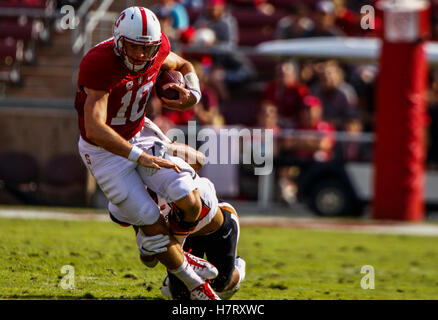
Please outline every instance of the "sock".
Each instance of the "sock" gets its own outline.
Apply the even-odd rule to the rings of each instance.
[[[185,257],[184,256],[184,260],[181,266],[174,270],[168,270],[169,272],[173,274],[185,284],[190,291],[202,284],[205,282],[199,277],[188,263]]]

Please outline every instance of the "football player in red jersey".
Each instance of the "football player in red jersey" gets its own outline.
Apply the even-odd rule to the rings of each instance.
[[[186,82],[185,87],[174,84],[169,86],[179,92],[179,100],[162,99],[167,107],[177,110],[183,110],[196,104],[201,98],[198,79],[191,63],[171,51],[169,41],[161,31],[160,24],[153,12],[144,7],[131,7],[124,10],[115,22],[112,38],[97,45],[88,52],[81,61],[78,80],[78,89],[75,102],[80,127],[79,151],[83,160],[110,202],[118,208],[120,213],[115,219],[122,223],[139,227],[145,235],[161,237],[167,245],[155,252],[159,261],[189,288],[192,299],[219,299],[211,288],[191,267],[176,239],[170,234],[165,222],[161,217],[159,208],[146,191],[145,185],[167,201],[175,203],[176,214],[179,218],[177,224],[179,231],[189,232],[195,228],[201,215],[202,202],[190,173],[181,171],[181,159],[167,154],[160,157],[156,156],[155,142],[163,140],[162,134],[145,115],[145,106],[160,70],[176,69],[183,74]]]

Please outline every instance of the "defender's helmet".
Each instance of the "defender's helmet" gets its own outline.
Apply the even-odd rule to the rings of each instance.
[[[161,42],[161,29],[159,20],[153,12],[147,8],[135,6],[128,8],[121,12],[115,23],[113,30],[115,49],[122,58],[126,66],[133,71],[140,71],[146,67],[157,55]],[[125,47],[125,42],[129,42],[138,45],[146,46],[146,58],[137,64],[130,63]]]

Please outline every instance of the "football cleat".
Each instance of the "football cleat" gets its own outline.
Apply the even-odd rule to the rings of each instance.
[[[207,281],[192,290],[190,294],[190,299],[193,300],[221,300],[218,295],[214,292],[210,285]]]
[[[234,287],[226,291],[218,292],[217,293],[218,296],[223,300],[229,300],[239,289],[241,284],[245,277],[246,271],[245,273],[246,263],[240,256],[237,256],[235,262],[235,267],[237,270],[239,274],[239,280]]]
[[[170,289],[169,284],[169,278],[170,277],[166,276],[162,283],[160,290],[163,296],[167,297],[169,299],[173,299]]]
[[[196,273],[198,275],[203,279],[206,280],[214,279],[218,275],[218,271],[216,267],[208,261],[193,255],[188,252],[184,252],[184,254],[188,263],[193,269]]]
[[[246,264],[245,260],[244,260],[239,256],[237,256],[235,261],[235,265],[238,271],[240,276],[239,283],[239,284],[244,280],[246,273]]]

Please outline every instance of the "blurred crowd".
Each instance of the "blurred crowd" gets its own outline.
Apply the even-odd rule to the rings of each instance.
[[[151,118],[165,131],[174,126],[184,125],[192,119],[200,124],[217,126],[242,124],[246,126],[270,128],[277,134],[277,152],[283,153],[287,151],[290,155],[324,161],[332,159],[336,151],[341,151],[343,160],[369,160],[370,154],[355,143],[334,141],[334,132],[343,132],[354,137],[363,132],[374,132],[374,93],[378,69],[376,64],[343,63],[333,60],[320,60],[310,59],[271,61],[250,57],[241,49],[268,40],[335,36],[371,37],[380,36],[382,25],[382,12],[376,9],[378,0],[155,0],[137,4],[150,6],[160,20],[163,32],[168,36],[173,50],[192,61],[200,78],[203,100],[192,110],[177,112],[166,110],[157,98],[152,98],[149,106]],[[431,165],[438,165],[438,103],[438,70],[431,70],[428,111],[428,159]],[[431,41],[438,41],[438,0],[430,0],[432,6],[431,15]],[[375,7],[374,29],[363,29],[360,24],[367,12],[360,11],[366,4]],[[293,129],[297,132],[308,130],[317,133],[315,141],[306,141],[310,135],[294,133],[294,137],[300,137],[305,142],[288,138],[287,129]],[[78,8],[84,0],[57,0],[57,8],[67,4]],[[203,52],[186,50],[191,47],[203,48]],[[335,149],[341,144],[342,148]]]
[[[289,150],[297,156],[329,160],[333,152],[334,143],[327,142],[326,135],[332,137],[335,130],[356,133],[373,130],[373,95],[377,68],[373,65],[342,65],[335,61],[313,60],[288,60],[271,62],[272,71],[268,79],[258,78],[259,66],[238,50],[244,35],[239,29],[245,19],[242,11],[248,14],[253,10],[253,17],[263,17],[276,16],[272,39],[283,39],[324,36],[372,36],[379,30],[380,20],[376,17],[376,29],[363,30],[360,26],[362,5],[373,4],[375,1],[347,1],[343,0],[305,1],[290,1],[287,7],[282,7],[280,16],[275,1],[259,0],[159,0],[151,9],[156,13],[162,24],[164,33],[168,36],[174,50],[189,58],[195,65],[201,80],[203,99],[194,109],[182,113],[169,111],[161,107],[160,101],[152,100],[151,113],[159,125],[165,130],[175,125],[184,125],[189,120],[195,120],[204,125],[244,124],[248,126],[270,128],[279,133],[284,129],[320,131],[322,138],[302,143],[278,136],[282,151]],[[234,113],[246,114],[246,118],[230,116],[226,106],[232,105]],[[186,51],[190,46],[205,48],[204,53]],[[257,90],[248,90],[250,83],[258,83]],[[345,155],[351,158],[357,157],[358,153],[350,152]],[[246,89],[247,98],[241,98]],[[235,101],[240,101],[240,107]]]
[[[170,39],[173,50],[190,59],[195,65],[200,77],[203,99],[193,110],[182,112],[168,111],[154,98],[150,106],[154,121],[165,131],[176,125],[183,125],[192,119],[203,125],[219,126],[241,124],[248,126],[273,129],[276,140],[274,154],[278,172],[278,179],[283,200],[293,202],[296,193],[294,181],[297,175],[296,161],[327,161],[337,158],[346,161],[371,161],[372,143],[364,143],[357,139],[364,132],[374,132],[374,93],[378,69],[376,64],[354,63],[341,63],[335,60],[289,59],[267,63],[252,59],[240,49],[266,40],[338,36],[371,37],[379,36],[382,26],[381,12],[375,11],[374,29],[363,29],[360,23],[366,13],[360,13],[363,5],[376,5],[377,0],[314,0],[302,1],[258,0],[159,0],[151,9],[156,13],[162,24],[163,30]],[[438,164],[438,102],[438,71],[431,71],[429,120],[429,162]],[[438,0],[433,0],[431,40],[438,40]],[[264,28],[256,28],[257,24],[263,24],[262,17],[271,25],[270,33]],[[190,52],[189,47],[202,47],[204,52]],[[339,139],[339,132],[343,133],[344,139]],[[259,76],[269,74],[268,78]]]

